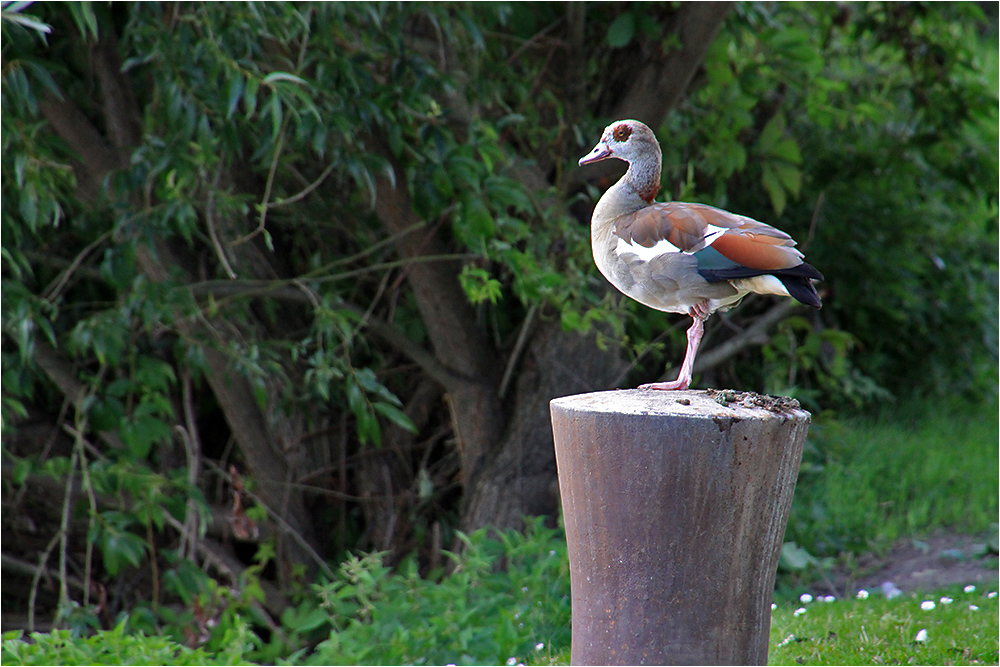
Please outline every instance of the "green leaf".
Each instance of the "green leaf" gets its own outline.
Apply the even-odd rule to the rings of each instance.
[[[777,142],[770,150],[770,155],[776,158],[779,158],[794,164],[801,164],[802,158],[798,143],[794,139],[786,137]]]
[[[146,552],[146,542],[135,534],[107,525],[102,531],[99,542],[103,557],[105,567],[112,576],[117,575],[126,565],[139,566]]]
[[[779,560],[779,565],[784,569],[794,571],[803,570],[819,561],[806,550],[793,542],[787,542],[782,545]]]
[[[53,78],[48,69],[38,62],[26,58],[21,61],[25,68],[31,71],[34,76],[42,85],[45,89],[58,99],[62,100],[63,96],[59,87]]]
[[[469,196],[463,202],[462,219],[468,233],[474,237],[487,238],[492,237],[495,233],[495,224],[492,215],[482,199],[476,196]]]
[[[389,419],[393,423],[399,427],[411,433],[416,433],[417,429],[415,425],[408,415],[397,407],[388,403],[380,402],[374,404],[375,411]]]
[[[129,448],[133,456],[142,459],[148,456],[154,443],[167,441],[171,436],[172,432],[170,425],[162,420],[148,414],[141,414],[125,420],[120,429],[119,434],[122,440]]]
[[[281,81],[286,81],[298,84],[306,84],[305,80],[295,75],[285,72],[278,71],[269,73],[262,81],[267,84],[272,84]]]
[[[227,107],[227,111],[226,116],[227,120],[231,119],[243,95],[246,82],[241,75],[235,76],[230,85]]]
[[[13,475],[12,475],[14,484],[18,486],[22,485],[26,480],[28,476],[32,471],[33,465],[31,460],[22,458],[18,460],[14,467]]]
[[[773,148],[783,136],[785,129],[785,121],[783,113],[777,113],[770,119],[761,132],[758,142],[758,149],[762,155],[770,155]]]
[[[49,25],[30,15],[15,13],[19,10],[12,5],[11,8],[5,8],[3,11],[3,19],[28,29],[34,30],[40,33],[45,34],[51,33],[52,29]],[[31,3],[15,3],[18,7],[27,5]]]
[[[318,607],[301,614],[296,613],[290,608],[282,617],[283,623],[293,630],[300,632],[307,632],[318,628],[331,621],[330,615],[325,611]]]
[[[802,173],[800,169],[794,165],[784,161],[776,160],[770,164],[778,180],[787,192],[796,198],[800,191],[802,179]]]
[[[272,139],[277,140],[281,128],[283,116],[283,112],[280,98],[276,92],[272,94],[270,101],[270,112],[272,124]]]
[[[607,35],[607,41],[610,46],[614,48],[620,48],[625,46],[632,40],[635,30],[635,16],[630,12],[625,12],[615,19],[608,28]]]
[[[81,35],[85,40],[90,36],[96,42],[99,38],[97,18],[93,10],[93,6],[91,2],[78,2],[68,3],[67,8],[70,12],[75,23]]]
[[[502,284],[494,278],[485,269],[466,265],[459,277],[460,283],[472,303],[477,304],[487,300],[496,305],[502,294]]]
[[[777,215],[781,215],[787,203],[787,197],[784,188],[770,163],[764,163],[762,170],[762,184],[770,197],[772,205]]]

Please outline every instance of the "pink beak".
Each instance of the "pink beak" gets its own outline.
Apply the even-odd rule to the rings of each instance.
[[[600,141],[593,149],[590,153],[579,160],[578,164],[581,166],[602,160],[612,156],[612,152],[605,142]]]

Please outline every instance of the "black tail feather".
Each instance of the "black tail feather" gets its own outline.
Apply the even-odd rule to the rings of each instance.
[[[810,278],[795,276],[790,276],[774,275],[780,280],[791,297],[806,305],[816,308],[821,308],[822,304],[821,300]]]
[[[816,308],[821,308],[821,300],[811,280],[823,280],[823,275],[810,264],[804,263],[791,268],[768,271],[743,267],[728,269],[711,269],[699,270],[699,274],[709,282],[747,278],[763,275],[771,275],[779,279],[791,297],[806,305]]]

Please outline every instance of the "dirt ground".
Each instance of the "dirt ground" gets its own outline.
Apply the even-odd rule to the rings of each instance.
[[[823,579],[813,585],[816,594],[844,596],[853,596],[861,588],[874,592],[879,591],[884,582],[890,582],[903,592],[936,590],[954,584],[974,584],[981,588],[985,586],[996,590],[998,579],[998,559],[996,553],[988,553],[985,539],[981,536],[968,536],[942,533],[923,540],[902,540],[884,555],[867,554],[859,558],[856,567],[836,569]]]

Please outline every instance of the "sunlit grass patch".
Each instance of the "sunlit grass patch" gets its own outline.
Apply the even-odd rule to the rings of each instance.
[[[999,492],[998,483],[998,410],[995,401],[977,405],[928,401],[923,404],[898,405],[881,418],[819,421],[811,427],[786,537],[816,556],[833,556],[845,552],[884,551],[900,538],[921,536],[942,528],[965,534],[984,534],[997,517]]]
[[[998,598],[989,594],[997,589],[995,584],[989,588],[965,590],[960,586],[945,589],[933,595],[912,593],[889,600],[877,593],[826,603],[815,602],[804,605],[798,600],[779,603],[772,616],[769,663],[778,665],[903,664],[944,665],[998,664]]]

